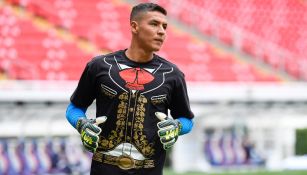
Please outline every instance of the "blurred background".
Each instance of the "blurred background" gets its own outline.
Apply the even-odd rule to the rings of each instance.
[[[212,173],[239,174],[280,172],[280,174],[307,174],[307,25],[307,0],[153,0],[167,9],[169,24],[167,40],[159,54],[176,64],[185,73],[192,109],[195,114],[195,126],[191,133],[180,138],[173,149],[168,152],[165,174],[205,174]],[[0,175],[31,174],[88,174],[91,155],[82,149],[78,134],[66,120],[65,112],[69,99],[86,64],[94,56],[104,54],[128,47],[130,42],[129,16],[132,6],[140,2],[149,2],[141,0],[0,0]],[[86,114],[91,117],[95,117],[95,108],[90,108]]]

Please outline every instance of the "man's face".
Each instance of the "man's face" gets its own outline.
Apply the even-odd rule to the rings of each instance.
[[[145,50],[150,51],[159,51],[165,39],[166,35],[167,22],[166,17],[165,15],[161,13],[156,11],[151,11],[153,12],[145,12],[141,15],[140,19],[136,21],[136,26],[134,33],[137,40],[140,46],[144,48]]]

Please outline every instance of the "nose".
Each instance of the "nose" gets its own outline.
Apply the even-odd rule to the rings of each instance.
[[[159,35],[165,35],[166,33],[166,31],[163,26],[160,26],[158,32]]]

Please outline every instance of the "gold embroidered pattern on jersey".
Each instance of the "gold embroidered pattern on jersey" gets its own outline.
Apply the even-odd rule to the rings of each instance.
[[[128,99],[128,93],[126,92],[122,93],[124,94],[119,95],[119,99],[120,101],[118,107],[117,114],[116,129],[111,131],[111,132],[108,138],[106,138],[102,136],[100,136],[100,142],[99,147],[101,148],[105,151],[114,149],[116,146],[122,142],[124,142],[124,135],[125,127],[126,123],[125,122],[127,113]]]
[[[134,142],[136,146],[141,153],[147,157],[149,157],[153,155],[154,153],[153,143],[148,143],[148,141],[145,134],[144,133],[144,123],[145,113],[145,109],[144,105],[149,102],[148,101],[143,94],[138,97],[137,104],[137,106],[135,116],[135,121],[133,127],[133,136]]]

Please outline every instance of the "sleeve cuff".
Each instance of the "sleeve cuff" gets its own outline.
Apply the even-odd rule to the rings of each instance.
[[[188,133],[192,130],[193,126],[194,123],[193,123],[192,119],[189,119],[184,117],[180,117],[179,119],[178,117],[179,122],[181,123],[182,127],[180,131],[179,135],[183,135]]]

